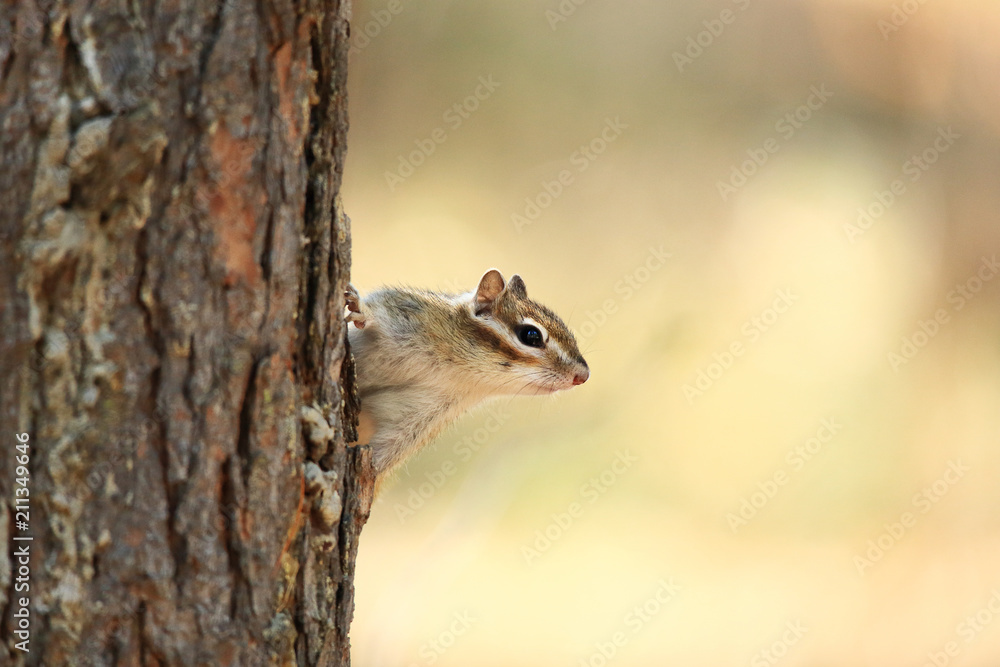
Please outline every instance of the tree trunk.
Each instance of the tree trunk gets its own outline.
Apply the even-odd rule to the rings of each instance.
[[[345,93],[349,0],[210,1],[0,0],[0,537],[7,548],[0,559],[0,665],[347,665],[357,537],[370,509],[373,482],[367,448],[346,448],[355,428],[357,404],[342,312],[350,259],[349,223],[339,201],[347,122]]]

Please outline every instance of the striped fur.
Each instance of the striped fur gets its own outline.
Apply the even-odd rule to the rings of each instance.
[[[553,311],[528,298],[523,280],[515,274],[507,283],[497,270],[490,270],[483,276],[477,289],[457,296],[407,288],[384,288],[367,295],[351,318],[357,326],[349,328],[349,341],[356,360],[362,408],[362,432],[358,442],[371,444],[376,468],[380,474],[388,471],[426,443],[463,412],[491,397],[507,395],[552,393],[584,382],[590,372],[571,331]],[[517,327],[533,325],[541,331],[545,344],[542,348],[531,347],[518,340]]]

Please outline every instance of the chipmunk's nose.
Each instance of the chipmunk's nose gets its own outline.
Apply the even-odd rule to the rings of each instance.
[[[590,374],[589,369],[585,368],[582,372],[578,372],[574,377],[573,382],[574,385],[579,385],[585,383],[588,379]]]

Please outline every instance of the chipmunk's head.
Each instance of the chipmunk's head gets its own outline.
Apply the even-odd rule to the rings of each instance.
[[[497,269],[491,269],[483,275],[472,300],[470,313],[476,338],[488,351],[490,374],[495,380],[496,388],[503,393],[551,393],[584,383],[589,377],[589,368],[578,348],[573,333],[556,314],[544,306],[528,298],[524,281],[516,274],[507,283]]]

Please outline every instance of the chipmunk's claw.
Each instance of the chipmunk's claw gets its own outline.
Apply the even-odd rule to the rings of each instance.
[[[345,319],[349,322],[354,322],[355,326],[360,329],[366,325],[367,321],[367,317],[361,306],[361,299],[358,292],[354,286],[349,283],[345,290],[346,307],[348,311],[347,315]]]

